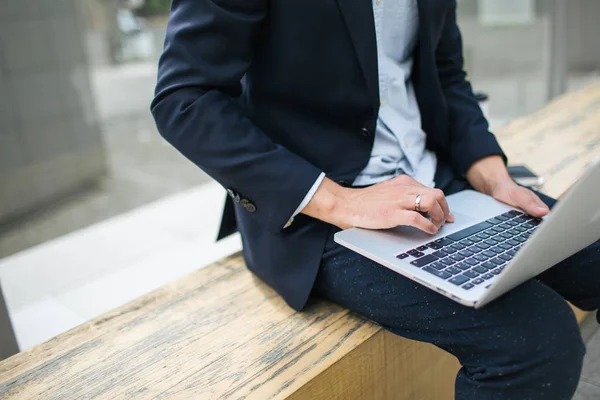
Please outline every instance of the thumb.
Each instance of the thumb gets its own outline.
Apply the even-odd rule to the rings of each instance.
[[[530,190],[525,188],[519,187],[519,189],[516,198],[519,207],[528,214],[535,217],[540,217],[544,216],[548,214],[549,210],[548,206],[534,193]]]

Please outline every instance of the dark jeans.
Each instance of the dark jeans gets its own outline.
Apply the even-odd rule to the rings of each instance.
[[[600,241],[562,262],[534,279],[523,284],[479,310],[463,306],[335,243],[332,236],[337,230],[332,228],[313,293],[371,319],[393,333],[411,339],[432,343],[457,357],[463,366],[456,379],[456,399],[488,399],[517,400],[540,399],[570,399],[578,385],[585,349],[576,319],[565,298],[585,311],[597,310],[600,305]],[[556,201],[542,195],[543,200],[551,207]]]

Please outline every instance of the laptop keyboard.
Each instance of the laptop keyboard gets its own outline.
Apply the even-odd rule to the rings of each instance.
[[[490,219],[401,254],[397,255],[398,259],[407,261],[412,265],[464,289],[468,290],[492,280],[496,276],[500,274],[541,222],[541,219],[532,217],[515,210],[513,210]]]

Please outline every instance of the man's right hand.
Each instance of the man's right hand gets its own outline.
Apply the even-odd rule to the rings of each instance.
[[[435,234],[445,222],[454,222],[454,217],[449,210],[443,191],[425,186],[405,175],[365,188],[358,189],[342,187],[326,177],[309,203],[302,211],[302,213],[345,229],[355,227],[370,229],[386,229],[402,225],[415,227],[429,234]],[[420,211],[429,215],[430,219],[415,211],[417,195],[421,195]]]

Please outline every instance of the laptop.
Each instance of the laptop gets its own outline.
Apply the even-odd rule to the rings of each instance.
[[[434,237],[408,225],[386,230],[371,230],[352,228],[337,233],[334,238],[336,242],[392,270],[466,306],[480,308],[522,283],[534,277],[600,239],[600,162],[594,162],[579,180],[561,199],[548,216],[541,219],[531,217],[486,195],[471,190],[463,191],[447,197],[450,209],[456,218],[455,223],[444,225]]]

